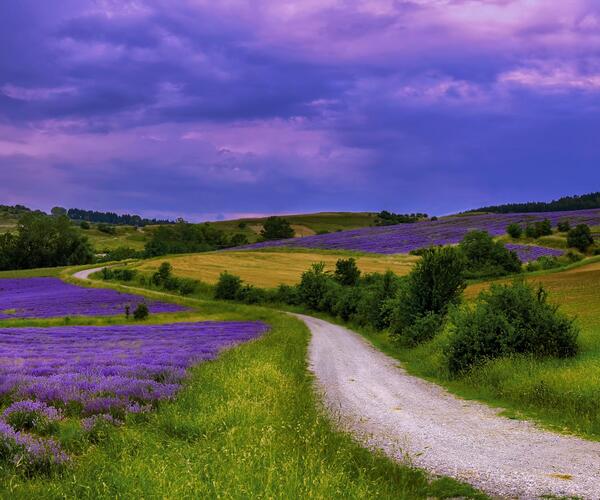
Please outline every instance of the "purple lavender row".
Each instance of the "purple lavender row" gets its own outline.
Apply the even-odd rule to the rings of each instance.
[[[214,359],[223,348],[256,338],[267,330],[268,326],[260,322],[202,322],[161,325],[77,326],[54,328],[9,328],[0,330],[0,396],[8,395],[14,399],[32,399],[59,406],[77,402],[85,414],[101,413],[125,408],[132,403],[142,404],[172,397],[178,389],[188,367],[206,360]]]
[[[188,367],[206,360],[213,359],[225,348],[257,338],[268,330],[268,326],[261,322],[199,322],[161,325],[80,326],[43,328],[18,328],[0,329],[0,401],[8,399],[14,401],[0,415],[0,458],[9,458],[17,464],[33,469],[45,470],[67,462],[68,457],[54,439],[35,435],[29,432],[46,433],[69,413],[82,416],[81,426],[91,436],[99,426],[121,424],[119,418],[128,413],[143,413],[151,410],[156,401],[172,397],[178,390]]]
[[[520,260],[525,263],[539,259],[541,257],[559,257],[563,255],[564,251],[558,249],[529,245],[505,244],[506,248],[516,252]]]
[[[139,302],[146,301],[151,313],[168,313],[186,310],[187,309],[176,304],[154,301],[147,301],[139,296],[121,293],[113,290],[79,287],[62,281],[56,278],[24,278],[20,279],[0,279],[0,319],[21,318],[46,318],[68,316],[106,316],[123,314],[126,305],[133,305],[132,310]]]
[[[549,219],[554,226],[561,220],[568,220],[572,226],[577,224],[600,225],[600,209],[576,211],[517,214],[490,214],[447,217],[436,221],[428,221],[390,226],[364,228],[321,235],[259,243],[243,247],[247,249],[282,246],[289,247],[348,250],[384,254],[405,253],[421,248],[436,245],[457,244],[470,230],[484,230],[494,236],[506,234],[506,227],[512,223],[522,224]]]

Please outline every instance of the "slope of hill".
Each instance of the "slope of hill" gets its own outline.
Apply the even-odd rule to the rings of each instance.
[[[477,214],[445,217],[434,221],[430,220],[411,224],[401,224],[393,226],[371,227],[330,234],[319,235],[293,239],[272,241],[255,244],[247,248],[282,247],[293,247],[340,250],[346,250],[384,254],[404,253],[433,245],[442,245],[458,243],[470,230],[484,230],[495,236],[505,235],[508,224],[515,223],[524,225],[529,222],[540,221],[546,218],[555,226],[559,221],[568,220],[573,225],[583,223],[593,226],[600,225],[600,209],[564,212],[503,214]]]
[[[297,236],[309,236],[326,232],[332,232],[355,229],[372,226],[375,222],[376,214],[368,212],[322,212],[310,214],[282,215],[293,227]],[[252,243],[257,241],[264,221],[266,217],[259,218],[247,218],[232,220],[211,222],[211,224],[229,234],[244,234],[248,239]]]

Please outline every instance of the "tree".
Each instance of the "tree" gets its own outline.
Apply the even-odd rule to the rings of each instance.
[[[294,237],[294,231],[290,224],[286,219],[277,216],[273,216],[266,219],[261,230],[261,236],[263,240],[274,240],[285,239]]]
[[[51,217],[39,212],[30,212],[24,214],[20,219],[17,228],[17,234],[0,238],[0,266],[4,269],[27,269],[41,267],[51,267],[91,263],[95,257],[87,238],[77,228],[73,227],[68,217],[64,216]]]
[[[56,217],[63,216],[67,215],[67,211],[65,208],[56,206],[51,209],[51,215]]]
[[[561,232],[566,232],[570,231],[571,228],[569,220],[565,219],[558,222],[557,227],[558,231]]]
[[[467,261],[467,267],[466,276],[471,278],[489,276],[499,276],[513,273],[517,273],[521,271],[521,263],[516,253],[509,250],[500,242],[495,242],[490,234],[484,231],[475,230],[470,232],[464,237],[459,246]]]
[[[334,277],[341,285],[350,286],[357,284],[360,278],[361,273],[357,266],[355,258],[351,258],[347,259],[339,259],[336,263],[336,268],[334,273]]]
[[[511,237],[515,239],[519,239],[522,235],[523,231],[522,227],[518,224],[516,223],[512,223],[507,226],[507,232]]]
[[[298,287],[298,291],[301,301],[309,307],[315,310],[320,310],[323,300],[324,299],[328,289],[328,282],[330,279],[328,275],[325,271],[325,265],[323,262],[319,262],[312,265],[310,269],[306,271],[302,274],[301,281]]]
[[[242,287],[242,280],[237,276],[229,273],[225,271],[220,274],[219,279],[215,287],[214,295],[216,299],[225,300],[236,300],[240,295]]]
[[[391,304],[393,308],[390,321],[392,338],[401,343],[413,345],[432,338],[439,330],[450,307],[459,302],[466,283],[464,276],[466,263],[463,253],[456,247],[433,247],[424,251],[421,259],[416,265],[400,288],[399,292]]]
[[[567,235],[567,242],[568,246],[576,248],[582,252],[586,252],[589,247],[594,244],[594,242],[590,228],[585,224],[579,224],[574,228],[569,231]]]

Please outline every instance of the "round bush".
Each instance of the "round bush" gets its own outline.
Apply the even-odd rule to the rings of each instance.
[[[449,371],[455,375],[468,371],[474,365],[479,364],[491,359],[514,354],[528,354],[540,357],[552,356],[561,358],[573,356],[577,353],[577,342],[578,330],[573,320],[558,311],[558,307],[547,303],[547,294],[543,288],[535,289],[520,280],[510,285],[492,285],[489,291],[482,292],[477,299],[474,309],[465,308],[455,311],[452,318],[453,329],[446,353]]]

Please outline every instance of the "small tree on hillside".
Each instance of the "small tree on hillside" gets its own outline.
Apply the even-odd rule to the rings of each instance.
[[[594,244],[594,242],[590,228],[585,224],[579,224],[574,228],[569,231],[567,237],[567,242],[568,246],[576,248],[582,252],[586,252],[589,247]]]
[[[273,216],[266,219],[263,225],[263,229],[261,231],[261,236],[263,240],[274,240],[285,239],[294,237],[294,231],[290,224],[286,219],[277,216]]]
[[[361,272],[358,267],[355,259],[351,257],[352,258],[346,259],[339,259],[336,263],[336,268],[334,274],[334,278],[341,284],[347,286],[352,286],[358,283],[360,276]]]
[[[519,239],[522,235],[523,231],[522,227],[519,224],[515,223],[511,223],[511,224],[507,226],[507,232],[511,237],[515,239]]]
[[[414,345],[431,338],[439,331],[450,306],[459,302],[466,284],[464,276],[466,263],[463,253],[457,247],[444,247],[436,248],[432,247],[424,252],[422,257],[401,287],[398,294],[389,305],[393,308],[391,315],[391,334],[394,339],[403,344]]]

